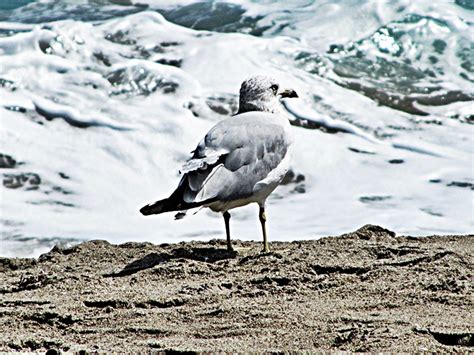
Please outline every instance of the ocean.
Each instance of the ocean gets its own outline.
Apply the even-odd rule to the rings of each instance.
[[[168,196],[179,182],[179,169],[209,128],[237,111],[239,84],[250,75],[268,75],[298,92],[299,98],[285,101],[295,136],[292,176],[267,199],[269,241],[312,239],[352,231],[368,223],[381,225],[400,234],[420,235],[473,233],[474,221],[474,2],[470,0],[443,1],[379,0],[210,1],[96,0],[4,0],[0,4],[0,172],[2,178],[0,216],[0,256],[39,256],[56,244],[69,245],[91,239],[104,239],[110,242],[145,241],[157,243],[224,238],[224,223],[221,216],[205,209],[176,222],[171,213],[145,218],[137,211],[143,205]],[[231,227],[233,238],[244,240],[261,240],[257,206],[252,205],[232,211]]]

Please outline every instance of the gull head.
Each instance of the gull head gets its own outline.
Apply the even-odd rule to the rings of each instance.
[[[280,98],[287,98],[298,97],[297,93],[291,89],[281,89],[279,83],[274,79],[270,77],[258,75],[259,76],[253,76],[245,80],[242,84],[240,90],[239,109],[238,113],[242,113],[252,111],[260,111],[276,113],[281,112]]]

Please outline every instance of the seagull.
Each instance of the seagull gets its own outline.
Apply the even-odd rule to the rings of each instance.
[[[230,236],[230,210],[252,203],[259,204],[259,215],[263,236],[263,252],[269,252],[266,228],[265,202],[267,198],[281,182],[288,171],[291,157],[290,148],[293,140],[288,119],[283,112],[280,99],[298,97],[297,93],[292,89],[281,90],[277,81],[272,78],[260,75],[250,77],[243,82],[240,89],[239,108],[237,114],[221,121],[213,126],[192,152],[192,156],[183,166],[181,171],[183,175],[176,189],[169,197],[145,206],[139,210],[144,215],[160,214],[165,212],[182,211],[198,207],[209,207],[212,211],[222,213],[224,217],[228,251],[233,251]]]

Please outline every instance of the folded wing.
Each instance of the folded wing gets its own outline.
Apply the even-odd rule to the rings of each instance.
[[[183,176],[177,188],[169,198],[144,207],[146,214],[150,214],[171,211],[182,210],[209,204],[215,201],[229,201],[248,198],[252,195],[257,184],[266,178],[278,165],[284,158],[287,153],[289,143],[287,135],[283,127],[275,122],[272,114],[257,112],[251,112],[232,117],[220,122],[209,131],[193,152],[193,156],[181,169]]]

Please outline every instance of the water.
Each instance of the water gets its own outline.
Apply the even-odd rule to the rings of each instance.
[[[1,191],[1,256],[36,256],[57,244],[70,244],[98,237],[112,242],[135,241],[166,242],[222,238],[224,233],[222,217],[205,210],[175,222],[171,214],[145,218],[137,212],[140,206],[168,195],[179,181],[179,168],[211,125],[236,111],[238,89],[243,79],[254,74],[270,75],[297,91],[301,99],[286,102],[297,140],[292,168],[295,174],[268,199],[269,240],[312,239],[353,230],[367,223],[379,224],[405,235],[468,233],[473,232],[474,148],[474,93],[473,6],[471,1],[293,1],[233,1],[221,2],[126,0],[39,1],[0,2],[0,167],[3,183]],[[236,239],[261,240],[256,205],[233,211],[232,232]]]

